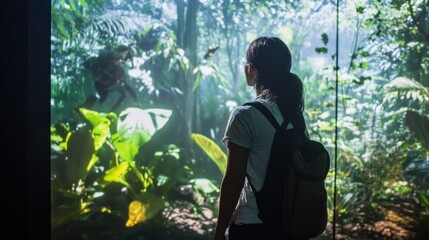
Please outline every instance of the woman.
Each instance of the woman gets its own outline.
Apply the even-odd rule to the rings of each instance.
[[[262,187],[264,180],[275,130],[267,119],[256,108],[249,106],[238,106],[231,113],[223,140],[227,147],[227,154],[228,160],[227,169],[222,181],[220,198],[219,211],[215,235],[215,240],[225,239],[226,230],[229,226],[229,240],[246,239],[264,239],[268,240],[275,239],[284,239],[284,237],[276,238],[282,234],[279,228],[273,228],[263,223],[258,216],[258,210],[254,194],[248,180],[259,191]],[[245,73],[247,84],[255,88],[257,96],[255,100],[265,105],[275,117],[279,124],[283,123],[286,115],[291,121],[287,127],[299,131],[305,132],[305,124],[303,116],[303,85],[299,77],[290,72],[291,66],[291,54],[286,44],[277,37],[261,37],[254,40],[249,46],[247,52],[247,62],[245,66]]]

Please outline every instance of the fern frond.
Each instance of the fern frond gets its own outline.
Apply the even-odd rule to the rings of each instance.
[[[136,12],[124,10],[109,10],[101,15],[88,18],[88,25],[84,32],[98,32],[102,34],[111,37],[119,35],[125,35],[136,32],[140,31],[153,22],[150,16],[141,14]]]
[[[414,92],[420,92],[421,94],[426,96],[426,98],[429,98],[429,89],[418,82],[414,80],[404,77],[398,77],[394,79],[391,82],[386,85],[386,88],[390,89],[390,91],[403,92],[413,91]]]

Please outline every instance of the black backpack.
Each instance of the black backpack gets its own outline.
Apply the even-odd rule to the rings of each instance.
[[[313,238],[321,234],[325,230],[327,223],[327,194],[324,181],[329,170],[330,162],[330,158],[327,151],[321,143],[309,139],[304,133],[297,133],[295,129],[286,129],[289,121],[285,120],[281,126],[277,122],[271,112],[260,102],[254,101],[243,104],[252,106],[258,109],[270,122],[276,130],[271,149],[270,157],[263,186],[259,192],[250,184],[255,195],[259,212],[258,217],[270,227],[282,230],[284,236],[293,237]]]

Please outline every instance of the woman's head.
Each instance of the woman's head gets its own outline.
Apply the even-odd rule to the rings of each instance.
[[[303,96],[303,86],[302,82],[298,76],[290,72],[292,64],[291,52],[285,43],[280,39],[276,37],[259,37],[250,43],[247,52],[247,62],[245,71],[248,84],[255,87],[258,95],[276,102],[284,116],[301,115],[304,107]]]
[[[256,39],[249,45],[247,53],[247,62],[257,68],[260,74],[268,74],[273,71],[279,72],[283,71],[286,72],[290,72],[292,60],[290,51],[286,44],[283,41],[276,37],[260,37]]]

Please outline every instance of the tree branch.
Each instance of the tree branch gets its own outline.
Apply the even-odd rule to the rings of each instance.
[[[413,5],[411,2],[411,0],[407,0],[407,2],[409,6],[410,15],[412,19],[412,23],[417,27],[417,29],[422,35],[427,44],[429,45],[429,34],[426,32],[422,23],[416,16],[413,9]],[[423,6],[423,13],[421,14],[427,13],[426,9]],[[427,3],[426,4],[427,6]]]

